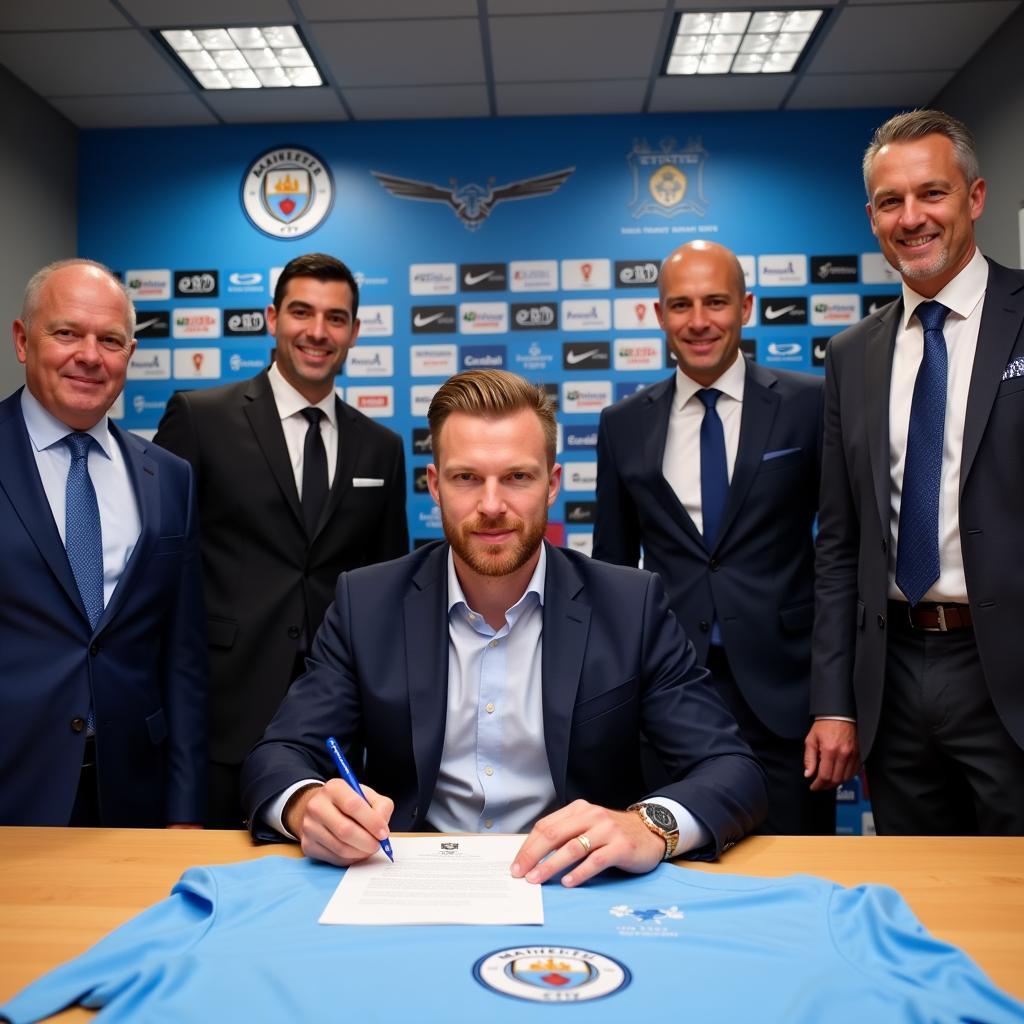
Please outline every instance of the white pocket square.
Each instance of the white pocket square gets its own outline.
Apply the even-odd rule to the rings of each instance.
[[[354,477],[352,480],[352,486],[357,488],[362,487],[383,487],[385,482],[383,478],[372,478]]]

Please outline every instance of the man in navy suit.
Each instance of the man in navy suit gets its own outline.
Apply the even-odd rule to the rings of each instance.
[[[768,775],[770,810],[763,830],[783,834],[834,833],[834,795],[814,792],[804,775],[803,740],[809,728],[810,633],[813,614],[813,523],[816,512],[821,435],[821,378],[768,368],[746,360],[740,353],[741,332],[753,305],[737,257],[722,245],[701,241],[679,247],[662,265],[656,313],[678,365],[675,375],[605,410],[600,420],[594,557],[634,567],[643,551],[644,567],[661,575],[672,607]]]
[[[134,343],[135,312],[122,286],[106,268],[89,260],[68,260],[41,269],[28,284],[22,314],[12,327],[17,355],[26,368],[26,386],[0,403],[0,531],[4,570],[0,577],[0,716],[4,724],[0,755],[0,824],[153,827],[202,823],[205,797],[206,681],[202,601],[192,473],[187,464],[113,425],[106,413],[122,390]]]
[[[511,373],[484,370],[458,374],[440,387],[428,410],[435,462],[427,469],[430,492],[440,506],[447,543],[432,544],[402,559],[341,574],[333,603],[314,641],[308,671],[293,686],[243,769],[243,799],[257,837],[295,836],[309,856],[345,865],[372,855],[389,829],[529,833],[511,870],[537,883],[571,867],[563,884],[576,885],[609,866],[643,873],[667,856],[712,857],[754,828],[764,813],[764,777],[668,608],[659,578],[646,572],[606,565],[543,543],[548,511],[558,492],[562,467],[554,463],[556,424],[545,392]],[[366,804],[334,773],[323,742],[330,733],[337,737],[365,778]],[[646,792],[641,769],[641,732],[665,762],[667,782]]]
[[[1024,582],[1017,555],[1024,519],[1024,274],[985,259],[975,245],[974,224],[983,211],[986,189],[971,136],[965,125],[940,111],[920,110],[895,116],[877,130],[863,160],[868,216],[884,255],[904,281],[901,298],[835,337],[828,346],[811,711],[820,716],[808,745],[818,779],[832,785],[855,773],[861,756],[866,762],[876,829],[887,834],[1024,834],[1024,702],[1020,648]]]

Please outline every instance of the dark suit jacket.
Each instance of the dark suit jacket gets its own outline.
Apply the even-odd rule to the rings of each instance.
[[[710,857],[752,830],[765,815],[766,797],[762,772],[667,607],[661,582],[651,574],[607,565],[549,546],[543,612],[542,698],[547,759],[559,805],[580,798],[620,810],[644,796],[639,743],[641,730],[660,754],[674,783],[659,791],[687,807],[711,832],[714,843],[700,852]],[[243,768],[243,803],[259,838],[279,838],[254,818],[259,807],[298,780],[335,776],[324,746],[325,736],[335,734],[344,749],[366,748],[364,781],[396,801],[391,826],[397,831],[425,829],[443,749],[447,702],[449,635],[447,613],[447,544],[436,542],[401,560],[341,575],[335,599],[314,642],[309,671],[297,681]]]
[[[773,370],[748,361],[737,455],[723,520],[712,551],[663,475],[662,464],[675,385],[674,376],[611,406],[602,412],[598,440],[597,508],[593,555],[604,560],[635,567],[643,547],[644,568],[661,574],[672,607],[695,646],[701,664],[706,660],[711,624],[716,608],[723,641],[739,690],[762,723],[778,735],[793,738],[803,736],[809,725],[810,632],[813,616],[813,521],[816,514],[821,437],[821,378]]]
[[[408,551],[403,447],[398,436],[338,400],[339,443],[335,480],[314,538],[308,538],[280,419],[265,371],[251,380],[210,389],[176,393],[170,401],[154,441],[186,459],[195,470],[202,535],[203,576],[208,622],[210,682],[210,754],[214,761],[238,765],[263,731],[288,688],[303,633],[310,643],[330,601],[340,571],[400,556]],[[382,480],[382,486],[354,486],[354,478]]]
[[[818,714],[840,714],[857,718],[861,756],[868,757],[878,728],[885,670],[887,598],[890,536],[889,400],[892,360],[903,304],[898,300],[833,338],[826,357],[825,431],[817,560],[817,604],[813,649],[812,711]],[[1024,695],[1019,641],[1024,600],[1024,577],[1018,556],[1024,521],[1024,376],[1001,380],[1008,363],[1024,356],[1024,273],[991,263],[968,399],[961,462],[959,523],[968,594],[982,668],[998,714],[1017,743],[1024,747]]]
[[[95,630],[91,628],[35,463],[21,410],[21,389],[0,403],[0,537],[4,565],[0,577],[0,793],[0,824],[66,825],[75,799],[86,736],[70,724],[87,716],[91,697],[97,722],[97,769],[101,819],[105,826],[160,827],[167,822],[202,822],[205,811],[206,731],[206,676],[198,534],[191,469],[184,462],[111,424],[111,434],[122,448],[140,509],[140,537]]]

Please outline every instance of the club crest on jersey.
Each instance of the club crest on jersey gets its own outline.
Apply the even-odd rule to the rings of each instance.
[[[267,151],[255,160],[244,173],[242,188],[242,203],[246,214],[255,227],[272,237],[285,238],[298,238],[310,233],[324,221],[333,203],[334,185],[329,169],[310,151],[295,147],[281,147]]]
[[[627,986],[631,979],[630,971],[617,961],[597,952],[569,947],[545,946],[503,949],[484,956],[474,965],[474,977],[483,986],[501,994],[528,1001],[551,1003],[576,1003],[605,997]]]

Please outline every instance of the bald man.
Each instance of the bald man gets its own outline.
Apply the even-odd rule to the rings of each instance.
[[[822,379],[763,367],[740,355],[741,332],[753,306],[739,262],[729,248],[698,240],[675,250],[662,265],[656,314],[678,366],[675,375],[604,410],[599,427],[595,558],[635,566],[643,551],[644,567],[661,574],[673,609],[766,770],[769,784],[769,815],[762,831],[781,834],[827,834],[835,831],[834,798],[830,790],[813,792],[803,764],[803,739],[809,728],[810,635],[813,618],[813,522],[816,515],[821,443]]]

